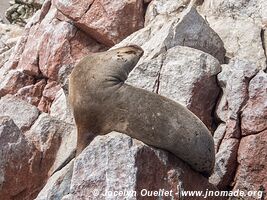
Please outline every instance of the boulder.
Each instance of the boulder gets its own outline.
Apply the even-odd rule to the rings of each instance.
[[[6,66],[0,69],[0,97],[2,97],[8,94],[16,94],[19,90],[25,86],[28,86],[34,84],[34,78],[24,73],[19,70],[9,70]]]
[[[236,171],[237,165],[237,153],[239,145],[239,140],[234,138],[230,138],[222,141],[219,150],[218,148],[218,153],[216,154],[216,158],[214,172],[209,179],[210,183],[214,184],[216,186],[221,190],[227,190],[229,186],[231,184]]]
[[[143,0],[133,0],[129,1],[125,0],[109,0],[81,1],[69,0],[65,1],[61,0],[56,0],[55,4],[59,11],[72,20],[75,24],[78,27],[87,33],[96,40],[105,45],[111,46],[119,42],[126,37],[132,33],[143,27],[144,20],[143,17],[144,10],[143,9]]]
[[[57,92],[60,88],[60,79],[64,78],[63,82],[66,80],[71,70],[78,61],[84,56],[92,52],[96,52],[106,49],[105,45],[100,44],[87,35],[82,31],[78,29],[71,23],[67,20],[62,15],[56,8],[53,1],[48,0],[44,2],[42,7],[27,24],[25,28],[25,32],[15,47],[8,62],[6,67],[7,75],[5,74],[3,83],[1,83],[0,92],[3,96],[8,93],[16,93],[19,89],[24,88],[16,95],[35,105],[37,104],[40,111],[48,112]],[[45,79],[47,85],[41,88],[42,95],[37,95],[32,92],[36,87],[36,83],[42,79]],[[21,80],[24,76],[31,80],[30,82],[25,80]],[[10,68],[15,70],[15,74],[11,74]],[[25,90],[30,92],[26,94]],[[61,69],[61,74],[58,73]],[[17,84],[12,84],[14,82]]]
[[[241,120],[242,135],[246,136],[246,135],[258,133],[263,131],[267,129],[267,79],[267,75],[264,71],[260,71],[250,82],[249,89],[248,87],[249,98],[247,103],[243,110],[241,117],[242,122]]]
[[[73,169],[73,161],[72,161],[63,169],[58,172],[57,172],[52,176],[49,179],[46,184],[35,199],[36,200],[49,200],[47,199],[61,200],[63,196],[68,195],[70,192],[70,185]]]
[[[212,113],[216,103],[216,101],[220,91],[216,81],[216,75],[221,71],[221,67],[217,59],[201,51],[187,47],[176,46],[170,49],[165,53],[161,62],[160,70],[158,74],[158,81],[156,87],[156,92],[171,99],[181,103],[194,113],[211,129],[213,124]],[[146,68],[150,67],[149,62],[148,65]]]
[[[218,1],[210,0],[205,0],[202,6],[202,9],[209,15],[218,16],[222,16],[224,17],[229,16],[233,18],[244,17],[248,18],[257,19],[266,18],[267,16],[266,12],[267,6],[267,2],[264,0],[257,0],[251,1],[243,0],[239,1],[229,0],[216,0]]]
[[[1,98],[0,101],[0,116],[9,116],[15,123],[19,128],[20,130],[24,132],[29,129],[38,117],[39,113],[38,109],[34,106],[29,104],[25,101],[11,95],[5,95],[7,96]]]
[[[142,47],[145,51],[143,56],[140,61],[145,60],[147,61],[172,47],[180,45],[181,46],[186,46],[200,50],[212,55],[216,58],[222,63],[224,62],[225,51],[223,42],[222,41],[215,31],[212,30],[207,22],[201,16],[196,10],[193,6],[188,6],[181,10],[177,10],[173,13],[173,17],[166,17],[166,15],[159,15],[142,29],[134,33],[128,37],[119,44],[114,47],[125,46],[129,44],[136,44]]]
[[[85,198],[96,199],[155,199],[156,198],[146,195],[146,191],[169,191],[169,195],[164,199],[183,199],[179,196],[182,191],[193,190],[205,191],[210,190],[216,191],[217,189],[209,183],[207,179],[191,169],[188,165],[169,153],[155,149],[144,144],[123,134],[113,132],[107,135],[96,137],[93,141],[76,159],[74,163],[73,173],[70,186],[70,193],[62,199],[83,199]],[[219,197],[210,197],[206,199],[224,199]],[[122,196],[115,196],[119,191],[123,192]]]
[[[33,143],[38,151],[42,153],[42,163],[39,163],[46,169],[43,169],[49,176],[53,174],[69,157],[73,156],[73,152],[75,151],[76,147],[76,135],[75,130],[73,126],[57,120],[50,116],[46,113],[42,113],[35,122],[32,126],[30,130],[25,133],[27,139]]]
[[[211,16],[207,15],[206,17],[207,21],[212,29],[218,34],[224,43],[224,46],[226,50],[226,57],[225,62],[229,63],[231,59],[235,60],[237,59],[246,62],[253,62],[253,65],[256,65],[258,69],[266,69],[266,59],[261,34],[262,36],[262,24],[256,23],[253,19],[246,17],[240,17],[234,18],[230,16],[228,17],[221,17]],[[206,12],[201,14],[206,15]]]
[[[255,135],[250,135],[242,138],[239,146],[238,155],[238,163],[239,163],[236,174],[235,179],[235,185],[233,190],[241,190],[245,192],[252,191],[257,191],[257,193],[248,198],[252,200],[257,199],[264,199],[266,194],[267,182],[267,177],[266,172],[267,168],[266,164],[267,154],[266,148],[267,142],[267,131],[263,131]]]
[[[44,182],[44,175],[39,165],[41,161],[41,155],[35,148],[31,143],[29,143],[16,125],[10,117],[4,117],[0,116],[0,193],[1,199],[9,200],[14,199],[24,199],[26,200],[34,198],[38,192],[41,188]]]

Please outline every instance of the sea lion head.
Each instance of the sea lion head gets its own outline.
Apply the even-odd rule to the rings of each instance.
[[[139,60],[141,56],[142,56],[144,52],[142,48],[136,45],[128,45],[130,46],[122,47],[111,51],[115,51],[114,53],[116,52],[117,61],[123,65],[124,70],[127,70],[128,72],[128,73],[132,70]]]
[[[134,45],[129,45],[127,46],[110,50],[105,52],[93,53],[83,58],[75,67],[72,72],[70,76],[70,84],[69,89],[73,91],[78,90],[83,90],[80,94],[93,93],[98,92],[106,90],[110,87],[119,87],[123,85],[129,74],[133,69],[136,65],[144,52],[140,46]],[[77,97],[76,93],[74,96]]]
[[[127,46],[110,50],[105,54],[107,55],[101,54],[102,58],[102,62],[105,58],[106,59],[105,63],[105,75],[110,77],[112,81],[114,77],[115,82],[123,82],[127,79],[128,75],[133,69],[135,67],[139,60],[142,56],[144,52],[142,48],[136,45],[129,45]]]

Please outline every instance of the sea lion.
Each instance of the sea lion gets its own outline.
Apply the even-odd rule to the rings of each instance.
[[[132,45],[104,52],[89,55],[82,59],[75,67],[70,76],[69,89],[69,99],[77,128],[77,153],[79,154],[92,140],[97,135],[103,135],[113,131],[121,132],[139,140],[149,145],[170,151],[190,165],[195,170],[205,175],[210,175],[213,170],[215,159],[214,141],[209,131],[203,123],[191,112],[186,108],[178,103],[160,95],[138,88],[132,86],[125,83],[128,75],[135,66],[143,54],[143,50],[139,46]]]

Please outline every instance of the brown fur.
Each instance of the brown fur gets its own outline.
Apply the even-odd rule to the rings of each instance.
[[[202,122],[190,111],[178,103],[159,95],[124,83],[129,73],[134,67],[144,52],[140,47],[134,46],[128,46],[105,52],[93,54],[86,57],[78,63],[71,74],[69,87],[70,95],[69,96],[78,132],[77,151],[78,154],[88,145],[96,135],[103,135],[113,131],[124,133],[145,143],[171,152],[189,164],[194,169],[206,175],[210,175],[214,167],[215,155],[213,138],[208,130]]]

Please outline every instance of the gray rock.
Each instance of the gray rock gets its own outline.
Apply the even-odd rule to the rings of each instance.
[[[168,191],[173,190],[173,194],[176,199],[180,199],[178,194],[182,190],[199,190],[206,191],[206,189],[213,190],[217,189],[209,183],[208,180],[192,170],[182,161],[170,154],[160,150],[157,150],[127,136],[116,132],[113,132],[107,135],[96,137],[93,141],[76,159],[74,165],[71,183],[71,193],[67,195],[62,199],[96,199],[100,200],[105,199],[141,199],[140,193],[142,189],[151,190],[155,190],[164,189]],[[125,192],[123,196],[115,196],[114,191],[120,191]]]
[[[216,186],[221,190],[226,190],[233,180],[237,166],[237,155],[239,143],[239,140],[234,138],[229,138],[231,139],[224,140],[220,146],[220,147],[216,155],[216,160],[215,165],[214,172],[209,179],[210,183],[214,184]]]
[[[153,1],[149,6],[147,16],[147,26],[133,34],[114,47],[124,46],[128,44],[136,44],[141,46],[145,51],[143,56],[140,60],[135,68],[130,74],[126,82],[137,87],[158,93],[180,102],[186,106],[198,116],[210,129],[212,125],[211,113],[215,104],[219,90],[217,85],[215,76],[220,70],[219,62],[211,56],[203,52],[211,54],[221,62],[224,62],[224,58],[225,50],[222,42],[218,35],[212,30],[204,19],[196,12],[195,8],[182,1],[172,2],[168,2],[174,7],[167,7],[162,4],[162,1]],[[186,46],[192,48],[180,47],[179,51],[177,46]],[[178,9],[185,6],[188,8]],[[157,11],[152,12],[154,7]],[[203,101],[199,102],[200,101],[203,97]]]
[[[147,61],[165,51],[170,48],[178,45],[191,47],[196,49],[201,50],[212,55],[216,58],[222,63],[224,62],[225,49],[224,49],[222,40],[220,38],[209,26],[207,22],[200,16],[194,7],[188,5],[188,8],[183,10],[182,13],[179,9],[174,13],[173,17],[168,17],[159,15],[158,20],[153,20],[145,27],[136,32],[131,35],[114,47],[124,46],[128,44],[136,44],[142,47],[145,50],[143,58],[138,62],[141,63],[145,60]]]
[[[62,89],[57,92],[55,99],[52,104],[50,110],[50,115],[55,118],[59,120],[63,121],[70,124],[74,124],[74,119],[69,105],[68,100],[64,92],[63,93],[63,89]]]
[[[38,117],[39,116],[39,112],[37,108],[26,102],[18,98],[11,95],[5,95],[7,96],[1,98],[0,101],[0,116],[8,116],[13,119],[13,120],[18,127],[19,127],[21,131],[25,131],[29,129],[34,122]]]
[[[234,59],[243,60],[246,62],[253,62],[253,65],[256,65],[258,69],[266,69],[266,59],[261,35],[262,33],[262,26],[260,23],[256,23],[253,19],[246,17],[240,17],[236,18],[230,17],[223,17],[207,16],[207,20],[211,28],[220,36],[224,43],[226,50],[226,57],[227,57],[226,61],[229,62],[230,59]]]
[[[49,179],[46,184],[35,199],[36,200],[51,200],[49,199],[57,200],[61,200],[63,196],[67,195],[70,191],[70,186],[73,169],[73,161],[72,161],[61,170],[57,172],[52,176]]]
[[[45,166],[49,175],[53,174],[69,157],[73,156],[73,152],[75,151],[76,147],[76,133],[73,125],[67,124],[52,117],[46,113],[42,113],[36,121],[32,126],[30,130],[26,132],[26,137],[27,135],[28,140],[32,141],[37,149],[42,153],[43,157],[43,163]]]
[[[189,109],[199,117],[208,127],[212,127],[212,113],[220,90],[216,82],[216,75],[221,71],[221,67],[217,59],[201,51],[194,49],[186,47],[177,46],[172,48],[167,51],[164,57],[159,75],[159,84],[158,93],[162,95],[170,98],[176,101],[181,103]]]
[[[267,16],[266,12],[267,6],[267,2],[264,0],[242,0],[238,1],[232,0],[215,0],[217,1],[211,0],[205,0],[202,6],[203,6],[203,10],[210,15],[217,16],[224,16],[224,17],[228,16],[234,18],[240,17],[241,16],[243,17],[256,19],[259,18],[266,18]]]
[[[223,90],[223,97],[221,98],[225,99],[218,104],[217,114],[222,121],[226,122],[230,119],[237,119],[243,106],[244,106],[248,95],[247,91],[248,89],[249,80],[255,76],[259,70],[257,66],[254,62],[242,60],[233,60],[227,65],[222,65],[222,72],[218,74],[218,78],[219,84]]]
[[[224,137],[226,130],[226,124],[224,123],[220,123],[216,130],[215,131],[213,136],[215,145],[215,152],[217,153]]]

